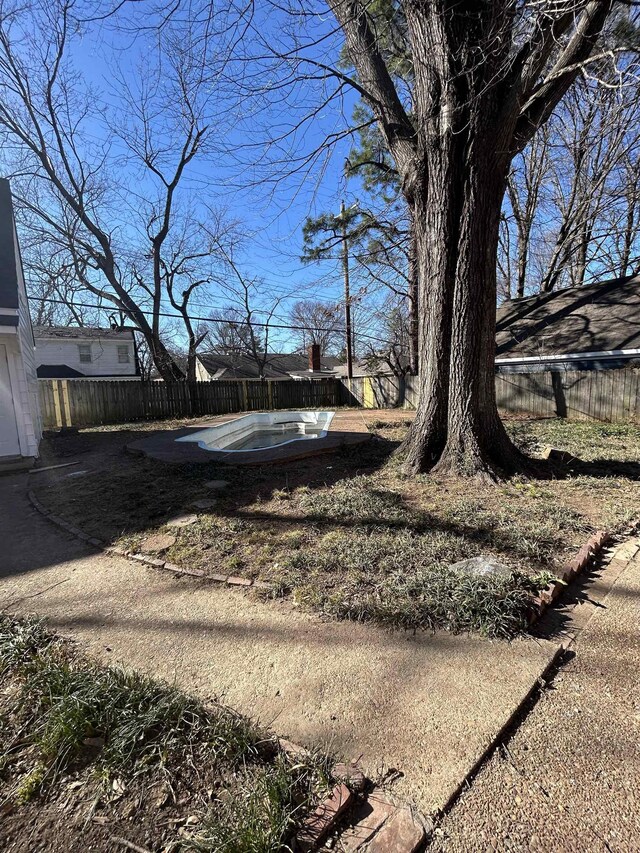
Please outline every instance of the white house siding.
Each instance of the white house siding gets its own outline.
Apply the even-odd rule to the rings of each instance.
[[[4,328],[0,326],[0,381],[0,461],[7,457],[13,459],[22,455],[22,445],[18,420],[18,416],[14,399],[17,385],[15,378],[13,354],[14,350],[14,342]]]
[[[133,340],[129,333],[124,333],[120,336],[100,338],[92,337],[77,337],[69,338],[53,337],[49,338],[38,336],[36,340],[36,365],[65,365],[87,376],[135,376],[136,366]],[[92,362],[80,362],[79,345],[91,345]],[[120,363],[118,359],[118,346],[127,345],[129,350],[129,363]]]
[[[39,441],[41,436],[41,426],[38,399],[33,400],[30,389],[22,353],[20,330],[18,329],[16,334],[0,334],[0,342],[6,349],[9,374],[13,396],[13,404],[18,431],[21,456],[29,458],[38,456]],[[32,415],[32,405],[35,408]]]
[[[208,371],[204,367],[198,358],[196,358],[196,381],[208,381],[212,378]]]
[[[20,354],[16,359],[16,369],[20,390],[20,401],[23,412],[24,428],[28,452],[24,455],[37,457],[39,445],[42,434],[42,425],[39,400],[39,393],[36,367],[35,346],[23,273],[19,246],[16,234],[14,232],[14,243],[17,261],[17,268],[19,303],[19,314],[18,337]]]

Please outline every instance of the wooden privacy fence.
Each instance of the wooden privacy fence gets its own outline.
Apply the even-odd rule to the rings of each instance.
[[[178,383],[96,380],[39,380],[40,401],[44,427],[87,426],[134,421],[233,413],[243,411],[297,408],[325,408],[339,405],[340,385],[339,380],[331,378],[318,380],[221,380],[213,382]]]
[[[502,412],[512,414],[529,414],[542,417],[563,417],[613,422],[640,421],[640,368],[625,368],[612,370],[586,371],[547,371],[539,373],[509,374],[497,374],[495,379],[498,407]],[[394,406],[411,409],[417,405],[417,377],[409,376],[403,379],[391,376],[367,376],[343,381],[341,400],[343,405],[360,405],[366,408],[388,408]]]

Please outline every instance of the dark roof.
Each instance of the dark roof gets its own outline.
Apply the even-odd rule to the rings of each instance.
[[[221,370],[225,371],[223,378],[260,378],[260,374],[255,360],[249,356],[240,354],[221,354],[213,352],[198,354],[198,358],[208,372],[212,376]],[[278,379],[287,378],[293,373],[309,372],[309,360],[307,355],[274,353],[268,355],[264,370],[264,376],[268,379]],[[339,364],[340,360],[336,358],[322,356],[321,361],[321,369],[331,376],[333,368]]]
[[[54,379],[77,378],[81,378],[86,375],[72,368],[65,364],[45,365],[44,364],[37,367],[37,377],[44,379]]]
[[[19,306],[18,280],[17,273],[17,262],[14,238],[14,222],[13,207],[9,181],[3,178],[0,182],[0,308],[17,310]]]
[[[124,335],[129,337],[133,337],[133,330],[126,328],[114,329],[108,328],[78,327],[36,326],[34,329],[34,334],[36,338],[52,337],[67,338],[91,338],[95,339],[110,338],[120,338]]]
[[[615,279],[599,283],[506,302],[497,309],[496,358],[513,358],[640,349],[640,276],[622,279]]]

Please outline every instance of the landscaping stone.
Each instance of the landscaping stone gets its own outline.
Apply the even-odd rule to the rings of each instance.
[[[250,579],[234,576],[229,576],[227,579],[227,583],[231,585],[247,587],[251,586],[252,582]]]
[[[190,505],[195,508],[202,510],[210,509],[216,506],[216,501],[213,499],[200,499],[193,501]]]
[[[193,514],[184,514],[175,517],[167,521],[166,524],[167,527],[180,528],[185,527],[197,522],[197,515]]]
[[[306,758],[310,756],[310,751],[304,747],[289,740],[284,738],[279,738],[279,745],[287,754],[296,758]]]
[[[512,575],[512,569],[496,560],[494,557],[483,555],[463,560],[450,565],[452,570],[478,577],[487,577],[491,576],[506,577]]]
[[[414,853],[425,840],[425,829],[419,820],[415,818],[409,806],[404,806],[391,817],[373,837],[365,849],[369,853],[388,853],[392,851],[396,853]]]
[[[579,461],[578,459],[568,452],[553,447],[548,445],[543,448],[542,456],[546,459],[552,462],[563,464],[568,464],[572,462]]]
[[[111,554],[124,557],[127,553],[126,549],[119,546],[110,546],[105,550]]]
[[[228,487],[229,482],[225,480],[211,480],[204,483],[204,485],[207,489],[214,490],[222,490]]]
[[[306,853],[315,849],[325,835],[333,828],[341,814],[351,805],[354,796],[345,784],[341,783],[335,787],[327,799],[321,803],[312,815],[305,820],[298,835],[296,848]],[[390,851],[395,848],[386,848]]]
[[[366,778],[364,773],[355,764],[338,763],[333,768],[332,773],[335,779],[339,781],[344,782],[348,785],[351,790],[358,793],[364,791],[366,784]]]
[[[357,806],[350,818],[352,825],[346,828],[340,835],[340,849],[347,853],[354,853],[365,845],[374,835],[388,818],[395,812],[397,807],[380,790],[374,790],[362,803]]]
[[[170,534],[160,533],[148,537],[141,543],[141,549],[146,552],[157,553],[167,550],[173,546],[176,541],[176,537]]]

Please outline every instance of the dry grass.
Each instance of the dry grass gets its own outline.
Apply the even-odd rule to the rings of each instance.
[[[121,823],[128,838],[135,837],[147,848],[245,853],[287,850],[300,821],[331,783],[327,758],[309,753],[293,758],[284,753],[273,735],[223,706],[212,703],[207,705],[175,688],[133,672],[99,665],[47,631],[38,620],[20,621],[0,615],[0,675],[4,688],[0,697],[0,814],[10,817],[4,833],[0,828],[0,846],[41,822],[38,841],[48,849],[111,849],[109,837]],[[69,815],[71,800],[84,809],[84,826]],[[99,820],[87,829],[97,811]],[[53,818],[46,819],[51,803]],[[135,825],[127,820],[135,813]]]
[[[424,475],[409,479],[403,475],[397,457],[390,455],[405,435],[409,419],[404,413],[387,412],[368,415],[375,440],[357,451],[270,467],[245,469],[221,466],[174,467],[129,457],[121,449],[133,433],[87,432],[73,439],[59,439],[50,449],[52,458],[86,449],[86,474],[74,478],[54,473],[38,492],[42,501],[93,534],[137,548],[172,515],[187,510],[194,499],[211,496],[203,486],[206,479],[221,478],[230,482],[211,511],[200,512],[197,523],[182,530],[166,556],[172,562],[214,573],[230,573],[271,581],[280,593],[293,595],[298,602],[333,615],[414,627],[470,628],[504,636],[524,625],[530,589],[544,583],[546,572],[555,571],[595,528],[618,528],[634,516],[640,503],[640,430],[634,426],[543,420],[513,420],[507,424],[516,441],[532,455],[539,455],[545,443],[564,449],[584,460],[555,478],[533,481],[517,478],[496,486]],[[510,582],[461,578],[447,569],[452,562],[481,554],[493,555],[514,570]]]

